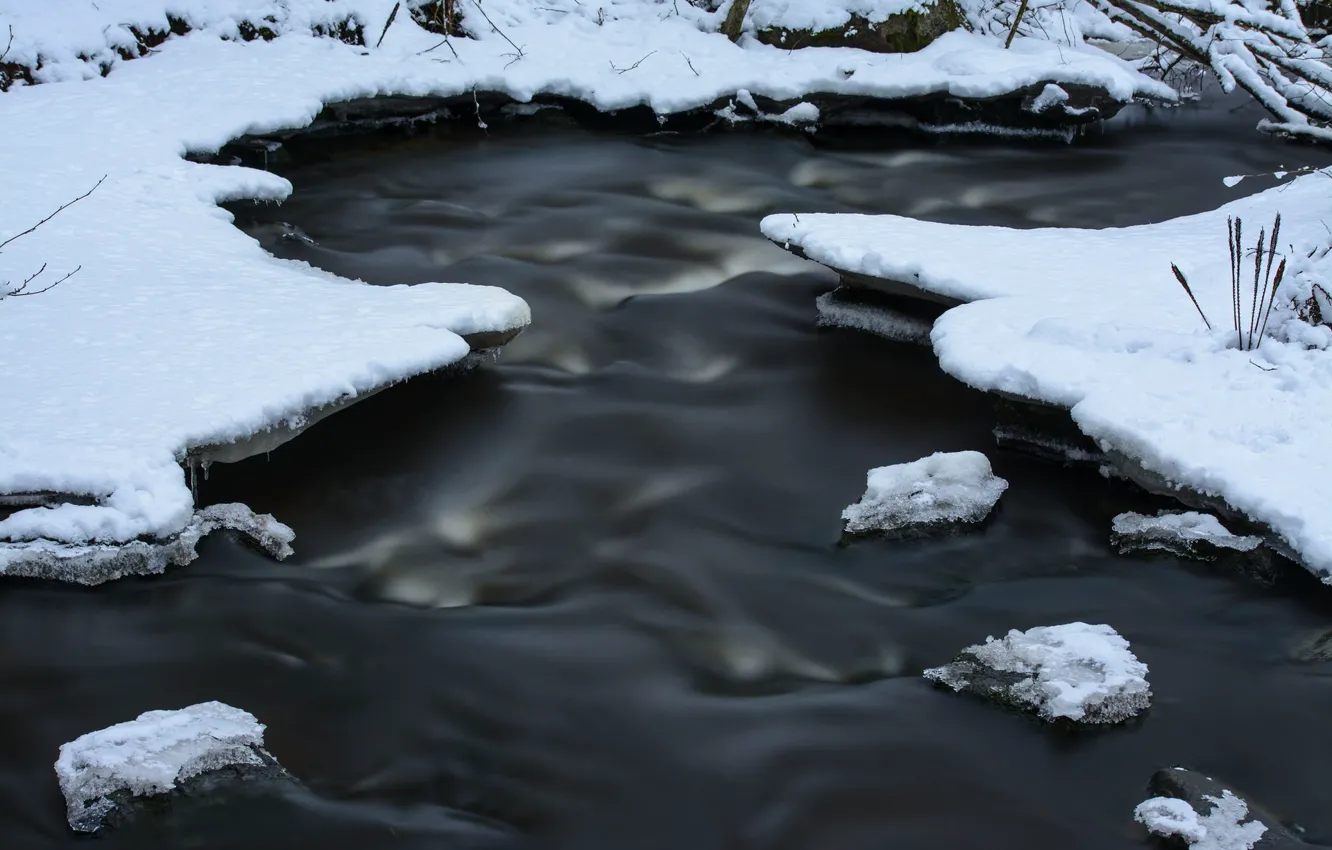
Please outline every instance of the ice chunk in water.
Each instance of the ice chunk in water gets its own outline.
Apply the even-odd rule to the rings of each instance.
[[[847,533],[883,532],[895,536],[909,536],[943,530],[958,524],[979,522],[987,516],[1008,486],[1008,481],[993,475],[988,458],[975,450],[949,453],[940,452],[913,462],[871,469],[867,476],[867,490],[859,502],[846,508],[842,515]]]
[[[1259,537],[1233,534],[1212,515],[1192,511],[1180,512],[1163,511],[1154,516],[1129,512],[1116,516],[1112,523],[1113,538],[1121,551],[1140,549],[1167,551],[1185,557],[1206,557],[1216,549],[1225,549],[1237,552],[1251,552],[1261,546],[1263,541]]]
[[[1048,722],[1060,719],[1086,723],[1117,723],[1137,715],[1150,705],[1151,694],[1146,678],[1148,667],[1134,656],[1127,641],[1107,625],[1093,625],[1077,622],[1064,625],[1033,628],[1025,632],[1013,629],[1001,641],[988,636],[984,644],[967,647],[949,665],[925,670],[924,677],[959,691],[967,690],[1005,705],[1036,713]]]
[[[62,746],[55,768],[67,805],[68,822],[75,831],[94,832],[118,805],[113,796],[143,796],[167,793],[176,787],[176,782],[230,765],[260,765],[273,761],[263,748],[263,726],[249,713],[213,700],[178,710],[148,711],[136,719],[84,735]]]
[[[1204,800],[1212,804],[1213,808],[1207,815],[1199,816],[1192,806],[1183,800],[1161,797],[1152,798],[1135,807],[1135,819],[1144,824],[1151,833],[1165,837],[1176,836],[1183,839],[1194,850],[1250,850],[1267,832],[1267,826],[1257,820],[1244,821],[1248,814],[1248,807],[1244,800],[1224,790],[1221,796],[1204,796]]]

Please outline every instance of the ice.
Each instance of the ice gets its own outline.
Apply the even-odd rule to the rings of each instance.
[[[210,505],[197,512],[179,534],[165,541],[155,542],[137,540],[122,544],[70,544],[47,540],[12,542],[0,541],[0,575],[43,578],[93,585],[134,574],[146,575],[163,573],[168,566],[184,566],[197,558],[196,546],[203,537],[215,531],[225,529],[241,533],[274,558],[281,560],[292,554],[293,530],[268,514],[258,515],[241,503]]]
[[[1112,536],[1122,552],[1138,549],[1167,551],[1181,556],[1208,557],[1216,548],[1240,553],[1252,552],[1264,544],[1262,539],[1256,536],[1231,534],[1213,515],[1189,511],[1163,511],[1154,516],[1129,512],[1118,515],[1112,520]]]
[[[273,761],[263,748],[263,725],[245,711],[212,700],[177,710],[147,711],[134,720],[83,735],[62,747],[55,768],[67,805],[68,821],[74,830],[84,832],[95,832],[117,805],[122,792],[135,797],[168,793],[185,779],[232,765],[261,765]]]
[[[1010,706],[1034,712],[1047,721],[1063,719],[1083,723],[1118,723],[1140,714],[1150,705],[1151,693],[1146,678],[1148,667],[1134,656],[1127,641],[1109,626],[1076,622],[1064,625],[1033,628],[1025,632],[1013,629],[1002,640],[987,636],[986,643],[967,647],[949,665],[925,670],[924,677],[959,692],[966,690]]]
[[[1220,797],[1207,795],[1203,799],[1213,804],[1210,813],[1200,816],[1186,801],[1158,796],[1140,804],[1135,808],[1134,819],[1144,824],[1151,833],[1164,837],[1180,837],[1194,850],[1251,850],[1267,831],[1267,826],[1257,820],[1244,821],[1248,814],[1248,807],[1244,800],[1227,791],[1223,791]]]
[[[1332,581],[1332,526],[1325,507],[1332,502],[1332,385],[1332,330],[1300,323],[1280,298],[1258,351],[1239,350],[1229,319],[1232,304],[1225,237],[1228,217],[1240,216],[1253,236],[1282,213],[1281,237],[1290,263],[1281,286],[1282,294],[1305,299],[1332,285],[1332,263],[1323,222],[1332,217],[1327,175],[1317,172],[1208,212],[1151,225],[1098,229],[1049,228],[1024,230],[943,224],[893,216],[807,214],[769,216],[760,225],[765,236],[831,268],[906,284],[967,303],[946,312],[935,322],[930,338],[943,370],[975,388],[1067,408],[1080,431],[1154,476],[1215,499],[1270,530],[1315,574]],[[1170,270],[1179,265],[1216,330],[1209,333]]]
[[[946,529],[953,525],[979,522],[987,516],[1008,486],[1007,481],[994,475],[988,460],[983,454],[974,451],[939,452],[917,461],[872,469],[867,476],[867,490],[859,502],[846,508],[842,515],[847,533],[883,532],[892,535],[908,535]]]
[[[844,299],[834,291],[820,295],[816,300],[817,315],[816,326],[821,327],[836,327],[864,331],[892,341],[923,345],[928,345],[931,321],[881,305]]]

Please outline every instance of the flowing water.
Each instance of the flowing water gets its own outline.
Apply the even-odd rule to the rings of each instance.
[[[61,742],[143,712],[218,698],[265,721],[269,749],[308,786],[308,793],[189,808],[105,837],[104,847],[299,848],[493,847],[626,848],[941,848],[1122,850],[1143,845],[1131,814],[1155,768],[1180,763],[1214,773],[1325,840],[1331,837],[1332,663],[1307,647],[1332,628],[1332,604],[1311,580],[1271,589],[1204,566],[1115,556],[1106,540],[1112,515],[1161,504],[1096,475],[993,449],[991,401],[940,373],[930,352],[848,332],[816,332],[813,300],[836,280],[758,238],[758,218],[777,210],[893,212],[966,223],[1100,226],[1143,222],[1206,209],[1275,181],[1258,177],[1227,189],[1220,178],[1315,162],[1315,152],[1258,137],[1253,110],[1216,98],[1155,115],[1137,111],[1071,146],[828,139],[753,133],[632,137],[537,121],[444,127],[418,137],[304,146],[284,169],[297,191],[283,207],[237,207],[242,225],[274,253],[382,285],[452,279],[504,286],[531,302],[535,323],[492,365],[465,376],[417,379],[350,408],[267,457],[213,469],[200,494],[206,502],[241,500],[294,526],[298,556],[278,565],[221,536],[205,542],[198,562],[160,577],[84,589],[17,581],[0,584],[0,722],[8,732],[0,774],[0,829],[6,849],[72,845],[51,765]],[[1146,718],[1124,728],[1072,734],[927,685],[918,674],[990,634],[1076,620],[1111,623],[1149,666],[1156,701]],[[867,468],[959,448],[985,450],[1011,486],[985,530],[945,540],[839,543],[839,511],[861,495]],[[316,244],[281,238],[283,221],[299,226]]]

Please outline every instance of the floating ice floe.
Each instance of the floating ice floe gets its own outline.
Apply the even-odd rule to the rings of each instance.
[[[859,502],[848,507],[843,512],[846,533],[857,534],[877,532],[896,537],[916,536],[950,530],[960,525],[978,523],[987,517],[1008,485],[1007,481],[994,475],[988,459],[974,450],[949,453],[940,452],[917,461],[871,469],[867,475],[867,490]]]
[[[1264,542],[1260,537],[1233,534],[1212,515],[1189,511],[1162,511],[1153,516],[1130,512],[1117,515],[1112,522],[1112,541],[1122,553],[1138,550],[1157,550],[1188,558],[1214,559],[1219,552],[1234,553],[1250,553],[1260,548]]]
[[[197,558],[196,546],[201,539],[214,531],[226,529],[242,533],[275,559],[282,560],[292,554],[291,543],[295,536],[292,529],[268,514],[256,514],[243,504],[229,503],[209,506],[196,512],[183,530],[173,537],[161,542],[137,540],[122,544],[68,544],[44,539],[15,542],[0,541],[0,575],[51,579],[94,585],[129,575],[160,574],[169,566],[184,566]]]
[[[1118,723],[1137,715],[1150,706],[1151,693],[1146,677],[1149,668],[1131,653],[1128,642],[1108,625],[1093,625],[1077,622],[1064,625],[1033,628],[1027,631],[1011,630],[1004,639],[987,638],[985,643],[964,648],[950,664],[924,671],[924,677],[959,692],[964,690],[1013,708],[1035,713],[1047,721],[1066,720],[1082,723]]]
[[[95,832],[113,816],[131,816],[135,799],[174,792],[186,780],[228,767],[261,774],[287,775],[263,747],[263,726],[249,713],[213,700],[177,710],[149,711],[132,720],[84,735],[62,746],[55,768],[66,802],[69,825],[78,832]]]

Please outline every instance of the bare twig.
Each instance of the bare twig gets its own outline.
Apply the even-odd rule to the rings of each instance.
[[[445,36],[443,40],[429,48],[420,52],[415,55],[424,55],[433,51],[441,46],[448,46],[450,50],[457,59],[461,60],[456,50],[453,46],[448,36]]]
[[[67,208],[91,195],[107,178],[104,174],[91,189],[79,196],[63,204],[50,214],[27,229],[0,242],[0,250],[18,239],[31,233],[54,218]]]
[[[637,68],[648,58],[658,51],[653,50],[628,67],[622,68],[615,66],[613,62],[608,62],[614,71],[620,74],[624,74]]]
[[[377,50],[382,44],[387,32],[396,18],[401,4],[400,0],[393,6],[375,46]]]
[[[481,14],[494,32],[500,35],[514,48],[517,53],[517,57],[514,61],[523,58],[525,54],[522,49],[515,43],[501,30],[497,26],[490,18],[482,6],[479,0],[471,0]]]
[[[689,56],[682,51],[680,51],[680,55],[685,58],[689,68],[693,72],[696,77],[701,75],[699,73],[692,64]]]
[[[40,294],[49,291],[69,279],[81,269],[80,265],[56,281],[38,290],[26,291],[28,285],[45,270],[47,264],[43,264],[42,268],[24,281],[19,287],[14,290],[0,294],[0,300],[11,297],[22,297]]]
[[[11,50],[14,39],[14,34],[13,25],[8,25],[8,42],[4,51],[0,53],[0,62],[3,62]]]

